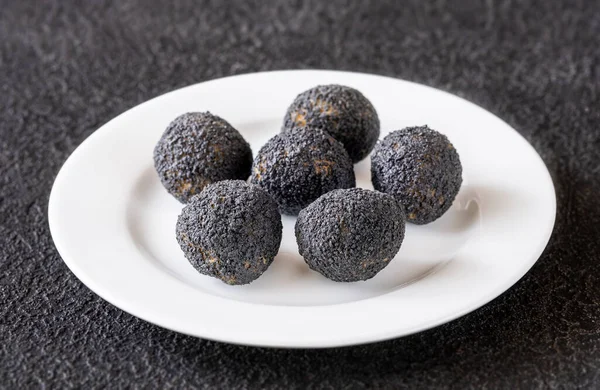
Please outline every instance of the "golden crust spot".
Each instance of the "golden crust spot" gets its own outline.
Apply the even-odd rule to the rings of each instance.
[[[244,263],[244,267],[245,269],[249,269],[251,266],[250,262],[249,261],[245,261]]]
[[[444,204],[445,200],[445,197],[444,196],[440,196],[439,199],[439,203],[440,205]]]
[[[409,215],[408,213],[407,219],[413,220],[416,219],[416,214],[414,213],[410,213]]]
[[[339,222],[340,230],[340,231],[344,237],[345,236],[349,233],[349,230],[346,224],[344,219],[342,217]]]
[[[332,167],[334,166],[334,162],[327,160],[314,160],[314,164],[313,162],[314,168],[316,173],[320,175],[322,174],[326,176],[331,174],[332,172]]]
[[[338,110],[333,107],[333,105],[320,98],[317,98],[313,104],[313,108],[314,107],[319,110],[322,114],[329,115],[335,114],[336,115],[339,113]]]
[[[291,115],[291,119],[297,126],[301,127],[305,127],[306,125],[307,124],[305,115],[302,114],[298,112],[293,112],[289,115]]]
[[[263,160],[260,162],[255,166],[254,165],[253,171],[254,175],[257,180],[261,180],[262,179],[262,175],[266,172],[265,161]]]
[[[220,279],[226,283],[231,285],[235,284],[237,279],[236,278],[235,276],[221,276]]]
[[[203,261],[207,263],[212,264],[220,262],[218,258],[210,251],[206,250],[203,248],[188,241],[188,245],[191,246],[199,251]]]
[[[260,180],[262,177],[261,173],[258,167],[255,166],[253,169],[253,172],[256,179]]]
[[[362,268],[366,268],[365,269],[369,266],[376,263],[376,261],[372,260],[366,260],[361,263],[362,264]]]
[[[180,193],[186,192],[191,190],[192,189],[192,185],[191,180],[185,179],[183,179],[177,182],[177,191]]]
[[[412,188],[407,189],[406,194],[419,201],[422,202],[425,200],[426,196],[426,195],[415,187],[410,187]]]
[[[189,247],[198,251],[199,251],[203,259],[204,259],[204,252],[203,248],[198,245],[197,245],[192,242],[191,241],[188,235],[184,233],[182,233],[181,236],[182,241]]]
[[[215,155],[215,160],[220,161],[222,161],[224,156],[223,155],[222,149],[220,145],[218,144],[212,144],[211,147]]]
[[[187,244],[188,246],[192,246],[194,245],[190,242],[189,237],[186,233],[181,233],[180,236],[183,242]]]
[[[195,185],[194,180],[188,179],[181,179],[177,181],[175,189],[176,189],[177,193],[182,194],[186,193],[190,195],[194,195],[202,191],[207,185],[211,184],[211,182],[204,178],[200,178]]]

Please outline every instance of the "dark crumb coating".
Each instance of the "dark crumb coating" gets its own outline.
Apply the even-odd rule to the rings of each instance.
[[[376,143],[380,133],[380,122],[375,109],[369,100],[356,89],[340,85],[323,85],[312,88],[298,95],[287,111],[284,121],[283,128],[284,132],[292,129],[306,127],[317,128],[327,132],[344,145],[354,163],[366,158]]]
[[[317,129],[303,128],[293,130],[283,134],[279,134],[272,138],[261,148],[254,161],[252,169],[251,182],[265,189],[278,203],[281,211],[286,214],[295,215],[302,209],[325,193],[338,188],[349,188],[355,186],[355,178],[352,162],[342,144],[323,131]]]
[[[250,174],[252,159],[252,150],[239,132],[223,119],[208,112],[204,113],[185,113],[171,122],[154,149],[154,160],[155,168],[163,185],[169,193],[183,203],[187,203],[192,196],[201,192],[205,186],[214,182],[230,179],[239,179],[246,180]]]
[[[395,131],[386,136],[375,148],[371,158],[371,165],[372,181],[375,189],[395,196],[404,206],[408,222],[419,224],[426,224],[439,218],[449,209],[460,189],[462,181],[462,168],[458,153],[446,136],[425,126],[420,127],[411,127]]]
[[[324,195],[300,212],[295,227],[295,234],[300,253],[304,258],[309,267],[335,282],[350,282],[370,279],[388,265],[398,252],[404,238],[405,226],[405,216],[402,208],[392,196],[378,192],[357,188],[342,190],[335,190]]]
[[[240,180],[225,180],[208,186],[198,195],[192,198],[184,208],[177,221],[176,230],[177,239],[186,257],[198,272],[217,278],[228,284],[239,285],[250,283],[259,277],[271,264],[279,249],[282,237],[282,221],[275,202],[264,190]]]

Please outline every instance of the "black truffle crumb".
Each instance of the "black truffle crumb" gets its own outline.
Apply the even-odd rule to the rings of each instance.
[[[416,224],[425,224],[433,221],[440,217],[449,209],[461,186],[462,180],[462,168],[458,153],[446,136],[425,126],[420,127],[410,127],[390,133],[375,147],[371,160],[372,181],[375,189],[393,195],[404,206],[408,222]]]
[[[308,90],[298,95],[287,111],[282,129],[284,132],[296,128],[309,127],[324,130],[342,143],[348,152],[353,162],[358,162],[368,155],[377,141],[380,131],[380,122],[375,109],[369,100],[361,93],[355,89],[340,85],[321,85]]]
[[[357,188],[352,189],[334,190],[324,195],[300,212],[295,227],[296,238],[300,253],[310,268],[322,274],[333,281],[348,282],[370,279],[389,264],[399,250],[404,237],[405,221],[403,209],[392,196],[378,192]]]
[[[228,179],[241,179],[246,180],[250,174],[252,159],[252,152],[250,146],[236,129],[223,119],[208,112],[204,113],[197,112],[183,114],[171,122],[154,149],[154,160],[155,168],[163,185],[169,193],[183,203],[187,203],[193,195],[200,193],[207,184]]]
[[[296,215],[299,211],[325,193],[338,188],[347,188],[355,186],[355,179],[352,162],[342,144],[335,140],[328,134],[318,129],[306,128],[301,128],[277,135],[269,140],[260,150],[254,161],[252,169],[251,182],[265,189],[278,203],[281,211],[286,214]]]
[[[275,201],[262,189],[239,180],[225,180],[208,186],[198,195],[194,196],[184,208],[177,221],[176,230],[177,239],[186,257],[198,272],[217,278],[228,284],[235,285],[247,284],[258,278],[271,264],[279,249],[282,236],[282,222]]]

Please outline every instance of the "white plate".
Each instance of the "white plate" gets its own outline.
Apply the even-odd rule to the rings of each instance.
[[[524,275],[539,257],[551,234],[555,216],[555,193],[548,171],[532,147],[511,127],[485,110],[456,96],[418,84],[380,76],[332,71],[279,71],[230,77],[198,84],[157,97],[124,113],[101,127],[72,154],[57,176],[50,198],[49,217],[51,232],[59,252],[73,273],[94,292],[123,310],[165,328],[200,337],[241,344],[280,347],[331,347],[371,342],[406,335],[439,325],[472,311],[500,295]],[[266,274],[247,286],[230,286],[196,272],[183,256],[174,235],[176,218],[183,207],[162,188],[153,168],[152,149],[169,122],[178,115],[191,111],[210,111],[228,120],[251,144],[254,152],[279,130],[286,108],[298,93],[318,84],[343,83],[361,90],[373,103],[381,118],[382,135],[405,126],[426,124],[446,134],[459,152],[464,172],[463,186],[451,209],[440,220],[425,226],[407,225],[405,241],[397,257],[380,273],[370,281],[345,284],[332,282],[309,270],[298,253],[293,232],[294,218],[284,217],[284,234],[280,252]],[[369,159],[356,165],[357,184],[371,189]]]

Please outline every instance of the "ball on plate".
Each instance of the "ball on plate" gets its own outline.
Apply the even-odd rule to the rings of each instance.
[[[230,285],[238,285],[250,283],[263,274],[271,264],[279,249],[282,236],[282,221],[275,202],[264,190],[240,180],[226,180],[207,186],[200,194],[193,197],[180,214],[176,227],[177,240],[186,257],[198,272],[217,278]]]
[[[375,189],[394,196],[404,206],[408,222],[416,224],[424,224],[432,222],[440,217],[449,209],[461,187],[462,179],[462,168],[458,153],[446,136],[426,126],[420,127],[410,127],[390,133],[376,146],[371,157],[371,164],[372,181]]]
[[[370,279],[387,266],[397,253],[403,241],[405,229],[405,216],[402,208],[392,196],[378,192],[357,188],[352,189],[334,190],[322,196],[300,212],[295,227],[295,232],[299,251],[310,268],[320,273],[331,280],[341,282],[350,282]]]
[[[193,112],[181,115],[171,122],[154,149],[154,160],[155,168],[163,185],[171,195],[183,203],[187,203],[192,196],[201,192],[207,185],[218,181],[230,179],[239,179],[246,180],[250,174],[252,159],[252,152],[250,146],[244,139],[240,133],[227,122],[221,118],[208,112]]]
[[[260,150],[255,158],[252,169],[251,182],[266,190],[275,200],[279,205],[281,211],[286,214],[295,215],[302,209],[325,193],[338,188],[347,188],[356,186],[352,161],[342,144],[323,131],[318,129],[306,127],[279,134],[269,140]]]
[[[343,85],[322,85],[310,89],[297,96],[287,111],[284,121],[283,132],[296,128],[309,127],[324,130],[342,143],[348,152],[353,162],[358,162],[368,155],[377,141],[380,131],[380,123],[376,110],[368,99],[358,90]]]

